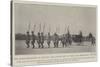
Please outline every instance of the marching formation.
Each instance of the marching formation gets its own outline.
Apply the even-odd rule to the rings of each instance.
[[[62,44],[62,48],[63,47],[71,46],[73,42],[78,43],[79,46],[80,44],[81,46],[82,42],[87,41],[92,43],[90,44],[94,46],[95,44],[95,38],[90,32],[89,36],[85,37],[83,36],[81,30],[79,34],[80,35],[71,35],[68,29],[67,33],[60,35],[59,35],[55,32],[52,36],[49,31],[46,36],[45,34],[44,36],[44,33],[42,32],[38,32],[36,36],[34,33],[34,31],[28,32],[30,31],[27,31],[26,38],[26,42],[27,48],[29,48],[31,44],[33,47],[31,48],[35,48],[35,45],[38,44],[38,48],[45,48],[45,44],[44,43],[45,41],[48,46],[48,48],[52,47],[50,46],[52,41],[52,44],[53,42],[54,48],[58,48],[60,44],[61,46]]]

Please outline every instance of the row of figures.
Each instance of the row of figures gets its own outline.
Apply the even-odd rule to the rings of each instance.
[[[49,32],[47,35],[48,36],[44,36],[43,32],[39,33],[41,32],[38,32],[37,37],[34,33],[34,31],[32,31],[31,34],[31,36],[29,32],[27,32],[26,41],[27,48],[31,47],[30,46],[30,42],[34,49],[35,47],[35,42],[37,42],[38,46],[38,48],[44,48],[44,43],[45,39],[48,46],[48,48],[50,48],[51,40],[53,42],[54,46],[54,48],[58,48],[59,42],[62,43],[62,47],[67,47],[68,45],[71,46],[72,44],[72,42],[78,42],[80,45],[83,41],[83,39],[82,35],[78,35],[78,37],[73,37],[69,34],[71,33],[64,34],[60,37],[57,33],[53,33],[55,34],[51,36]],[[95,43],[95,42],[94,38],[90,38],[91,44],[94,45]]]
[[[28,33],[27,31],[26,42],[27,48],[31,47],[30,46],[30,41],[33,46],[34,49],[35,47],[35,40],[37,40],[38,46],[38,48],[43,48],[44,46],[43,45],[44,41],[44,37],[43,33],[38,33],[38,37],[36,39],[36,37],[33,31],[32,32],[32,36],[30,37],[29,31]],[[32,37],[32,41],[31,42],[31,37]]]

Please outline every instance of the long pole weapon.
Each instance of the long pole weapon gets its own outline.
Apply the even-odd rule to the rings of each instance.
[[[34,25],[33,31],[35,32],[36,25]]]
[[[56,34],[57,32],[57,26],[56,28]]]
[[[49,24],[49,32],[51,32],[51,28]]]
[[[44,23],[43,30],[43,34],[45,30],[45,25]]]
[[[69,27],[68,25],[67,32],[69,34],[70,34],[69,31]]]
[[[59,27],[56,27],[56,32],[59,33]]]
[[[28,32],[30,32],[30,21],[28,27]]]
[[[41,32],[41,22],[39,25],[39,32]]]
[[[67,31],[66,30],[67,30],[67,26],[65,25],[65,33],[64,31],[65,35]]]

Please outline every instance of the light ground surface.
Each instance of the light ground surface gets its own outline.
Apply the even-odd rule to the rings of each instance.
[[[53,48],[54,46],[52,42],[50,46],[51,46],[49,49],[47,43],[46,45],[46,40],[44,44],[45,48],[38,48],[38,44],[36,43],[35,42],[35,47],[36,48],[32,49],[32,45],[30,43],[30,48],[25,48],[27,47],[24,40],[16,40],[15,43],[15,54],[18,55],[23,55],[36,54],[50,54],[63,53],[72,53],[85,52],[95,52],[96,50],[96,46],[91,46],[91,43],[89,42],[85,42],[80,45],[82,46],[78,46],[78,43],[72,43],[72,46],[70,46],[63,48],[61,43],[60,45],[59,43],[59,48]]]

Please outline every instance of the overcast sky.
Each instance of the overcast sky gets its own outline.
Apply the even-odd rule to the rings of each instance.
[[[34,29],[34,25],[36,25],[35,29],[35,33],[36,33],[40,30],[39,29],[41,23],[41,31],[43,31],[43,26],[45,23],[45,30],[44,28],[45,33],[49,32],[50,31],[52,33],[56,32],[56,29],[58,29],[57,33],[58,32],[60,34],[65,33],[65,27],[66,29],[69,25],[69,29],[71,34],[75,34],[79,33],[80,29],[83,33],[83,35],[87,35],[91,32],[94,36],[96,33],[96,9],[92,7],[81,7],[75,6],[77,7],[73,6],[60,6],[46,5],[42,5],[26,4],[15,4],[15,19],[14,17],[15,21],[15,33],[26,33],[26,32],[28,29],[29,23],[30,25],[30,30],[33,30]]]

